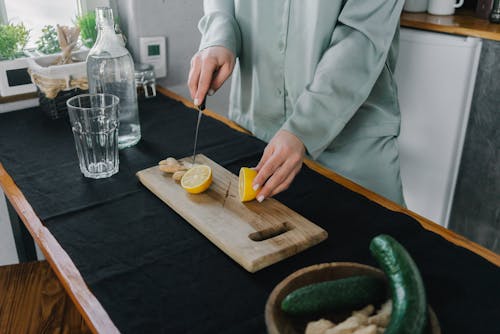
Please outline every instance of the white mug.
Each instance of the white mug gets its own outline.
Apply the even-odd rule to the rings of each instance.
[[[464,2],[464,0],[458,0],[458,4],[456,0],[429,0],[428,8],[427,10],[430,14],[437,15],[453,15],[455,11],[455,8],[458,8],[462,6]]]
[[[403,10],[407,12],[423,12],[427,11],[428,1],[429,0],[406,0],[405,3]]]

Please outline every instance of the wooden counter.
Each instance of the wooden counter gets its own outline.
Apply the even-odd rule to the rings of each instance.
[[[455,15],[442,16],[427,14],[429,13],[415,13],[403,12],[401,16],[401,26],[411,28],[440,32],[459,35],[476,37],[498,41],[500,41],[500,24],[494,24],[485,19],[481,19],[475,16],[473,11],[469,10],[458,10]]]

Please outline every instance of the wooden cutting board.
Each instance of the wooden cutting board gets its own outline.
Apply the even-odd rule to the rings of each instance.
[[[187,193],[181,186],[172,179],[171,174],[165,174],[156,166],[137,172],[138,179],[150,190],[229,256],[250,272],[255,272],[265,267],[291,256],[320,242],[327,238],[327,232],[276,200],[271,198],[259,203],[255,201],[240,203],[238,193],[238,177],[205,156],[200,154],[196,159],[196,163],[209,165],[212,169],[213,183],[205,193],[195,195]],[[191,157],[182,159],[191,161]]]

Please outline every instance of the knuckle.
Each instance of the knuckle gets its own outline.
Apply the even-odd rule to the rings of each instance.
[[[287,182],[283,184],[281,188],[280,186],[280,191],[284,191],[288,189],[289,189],[290,185],[290,184],[291,183]]]
[[[191,58],[191,66],[194,66],[198,64],[200,59],[200,55],[201,54],[197,53]]]
[[[299,164],[301,165],[302,160],[302,156],[299,154],[295,154],[292,156],[292,160],[294,164]]]

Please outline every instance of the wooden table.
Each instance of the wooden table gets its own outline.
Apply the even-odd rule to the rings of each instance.
[[[68,293],[77,306],[92,331],[98,333],[118,333],[117,329],[105,310],[87,286],[78,270],[70,257],[42,222],[22,192],[0,163],[0,184],[7,197],[35,241],[39,246]],[[306,160],[305,163],[313,170],[387,208],[414,217],[424,228],[440,235],[450,242],[470,250],[500,267],[500,256],[463,237],[428,220],[336,174],[311,160]],[[234,123],[210,110],[205,110],[205,115],[212,117],[240,131],[247,132]],[[158,92],[181,102],[191,108],[195,107],[191,102],[172,92],[160,87]]]

